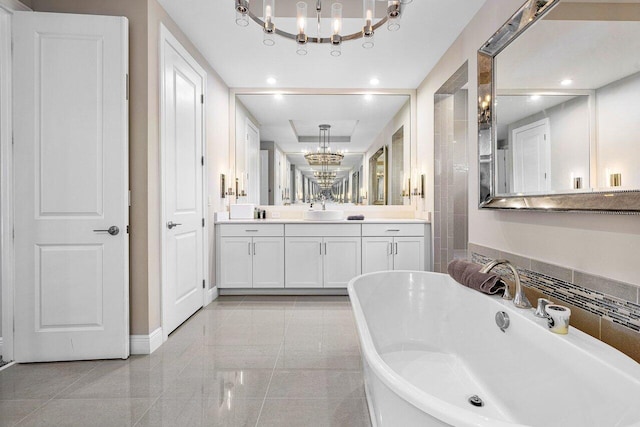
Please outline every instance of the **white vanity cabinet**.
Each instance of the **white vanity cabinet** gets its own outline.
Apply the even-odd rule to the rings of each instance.
[[[219,276],[218,287],[223,288],[284,288],[284,225],[280,224],[223,224],[218,226],[218,272]]]
[[[345,288],[350,280],[361,273],[361,224],[287,224],[285,242],[285,288]]]
[[[425,224],[399,223],[385,223],[383,224],[363,224],[362,229],[362,274],[387,270],[412,270],[425,271],[425,247],[426,234]]]

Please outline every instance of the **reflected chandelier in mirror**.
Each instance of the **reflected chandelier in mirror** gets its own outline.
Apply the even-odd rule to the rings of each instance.
[[[637,60],[640,50],[640,1],[620,3],[615,0],[588,1],[572,0],[529,0],[478,50],[478,129],[480,208],[552,211],[584,211],[614,213],[640,213],[640,122],[640,64]]]

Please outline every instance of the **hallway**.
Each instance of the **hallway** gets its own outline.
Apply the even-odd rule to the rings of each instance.
[[[149,356],[133,356],[125,360],[15,365],[0,372],[0,426],[347,426],[370,426],[364,393],[359,347],[352,311],[347,297],[244,297],[221,297],[195,315],[175,331],[159,350]]]

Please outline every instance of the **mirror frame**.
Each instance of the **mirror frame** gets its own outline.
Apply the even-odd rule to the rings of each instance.
[[[477,84],[478,108],[478,184],[481,185],[481,172],[480,164],[483,158],[489,163],[489,196],[483,201],[479,195],[479,209],[522,210],[552,212],[577,212],[640,215],[640,190],[605,191],[595,190],[577,193],[556,193],[540,195],[495,195],[496,181],[494,144],[496,140],[497,126],[494,104],[496,98],[495,75],[495,57],[523,32],[558,4],[562,0],[527,0],[519,10],[478,50],[477,57],[478,80]],[[489,134],[489,153],[482,153],[480,142],[483,131]],[[488,98],[489,102],[484,103]]]
[[[229,88],[229,143],[228,172],[230,176],[226,177],[228,181],[236,177],[236,136],[235,132],[236,122],[236,95],[357,95],[404,95],[409,96],[411,121],[410,126],[410,171],[418,171],[417,149],[417,89],[339,89],[305,88],[276,89],[266,88]],[[359,205],[359,209],[378,209],[402,211],[414,211],[418,209],[418,197],[412,196],[408,205]],[[265,205],[271,208],[284,209],[306,209],[306,206]],[[425,172],[420,171],[418,175]]]

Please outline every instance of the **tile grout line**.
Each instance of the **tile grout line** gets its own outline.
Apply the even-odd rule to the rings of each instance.
[[[280,346],[271,374],[265,393],[256,421],[255,427],[259,426],[260,417],[261,417],[271,384],[277,365],[281,355],[286,337],[286,333],[289,326],[289,319],[287,319],[285,324],[285,328],[282,340]],[[297,301],[299,297],[295,297],[293,307],[295,308]]]
[[[22,418],[13,425],[18,427],[25,419],[39,411],[45,407],[59,395],[63,393],[79,381],[90,373],[94,371],[98,367],[96,362],[96,366],[89,370],[74,381],[70,383],[67,387],[65,387],[48,399],[41,405]]]

